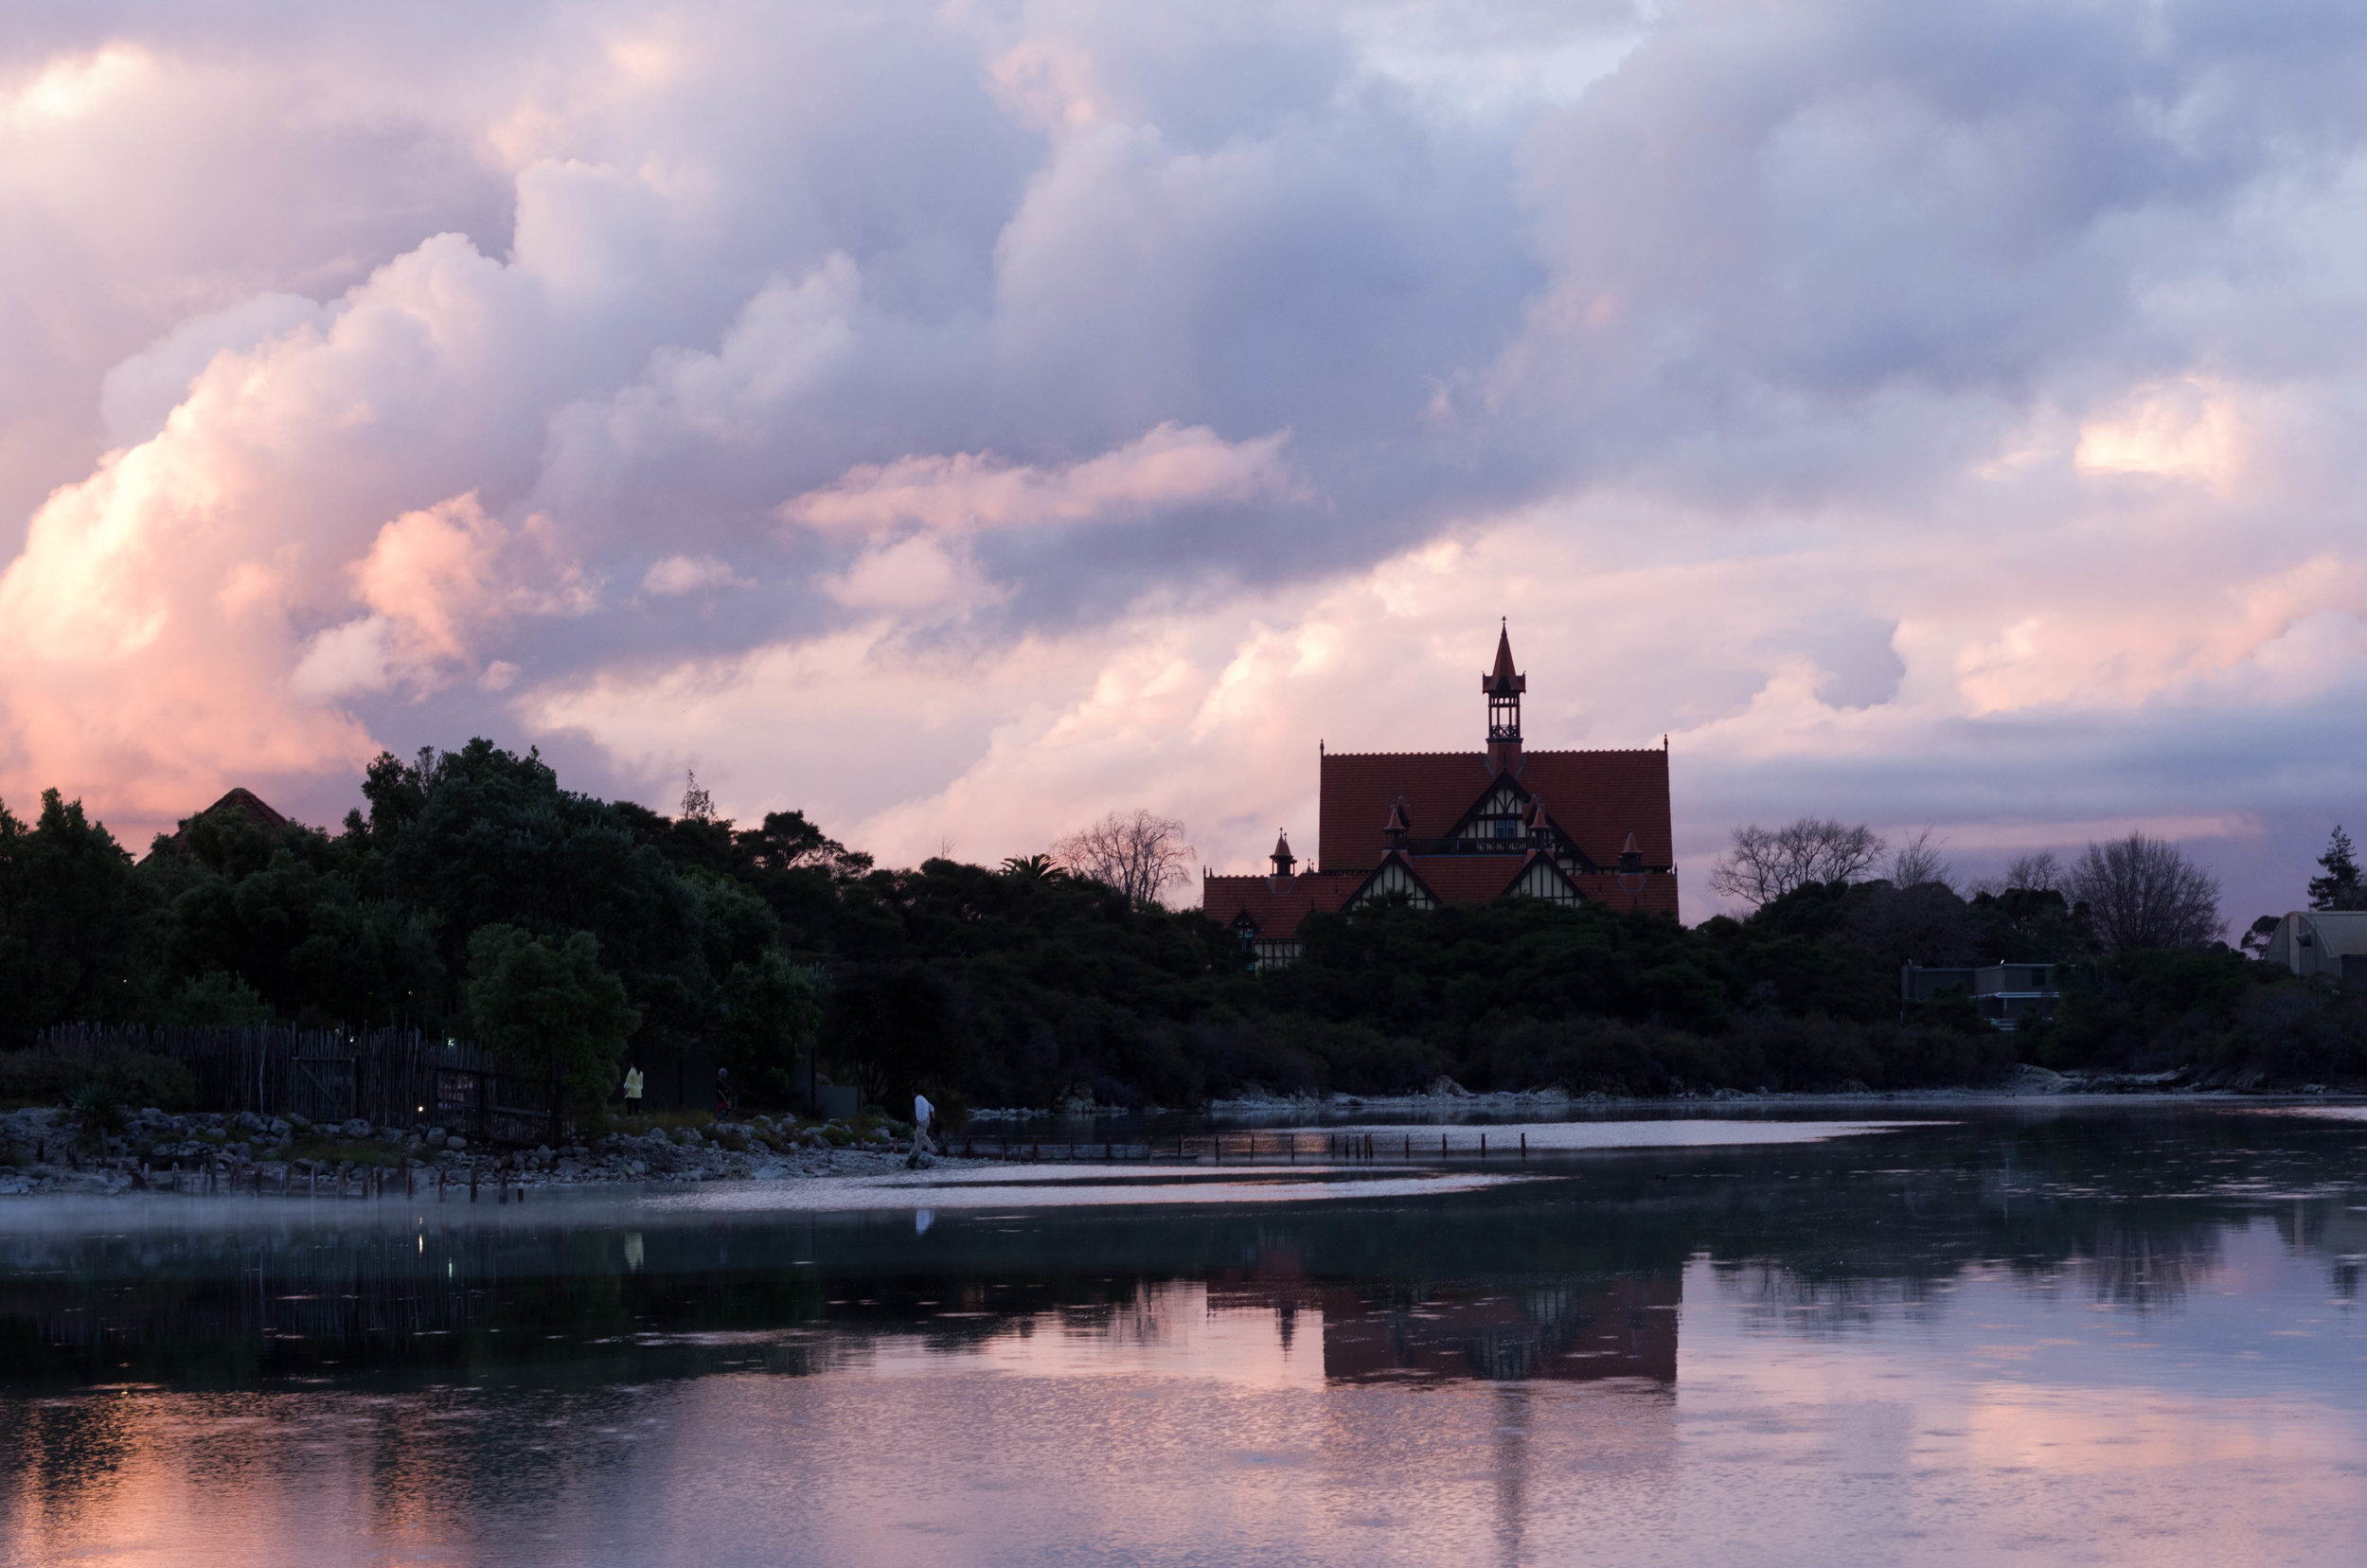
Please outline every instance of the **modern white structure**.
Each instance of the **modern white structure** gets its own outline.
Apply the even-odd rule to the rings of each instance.
[[[2367,985],[2367,911],[2295,911],[2284,916],[2270,938],[2264,956],[2267,962],[2285,965],[2294,975],[2317,975]]]

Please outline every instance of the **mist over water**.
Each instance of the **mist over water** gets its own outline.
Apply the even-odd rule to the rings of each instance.
[[[526,1205],[169,1203],[0,1210],[0,1561],[14,1563],[1453,1562],[2231,1561],[2340,1559],[2367,1528],[2367,1343],[2357,1312],[2367,1127],[2340,1118],[2161,1105],[1949,1111],[1949,1119],[1803,1142],[1539,1150],[1524,1177],[1461,1170],[1201,1173],[1189,1201],[1130,1204],[1046,1172],[855,1210],[766,1207],[755,1186]]]

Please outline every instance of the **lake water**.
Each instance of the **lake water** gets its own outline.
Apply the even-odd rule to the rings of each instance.
[[[2367,1120],[2192,1102],[1882,1113],[1928,1119],[1880,1128],[1761,1120],[1532,1127],[1530,1159],[1193,1171],[1023,1169],[898,1187],[748,1185],[499,1204],[180,1200],[0,1208],[0,1561],[11,1564],[739,1563],[2325,1563],[2367,1557],[2367,1350],[2357,1302],[2367,1228]]]

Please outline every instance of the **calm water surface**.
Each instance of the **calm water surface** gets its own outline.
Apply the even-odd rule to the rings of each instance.
[[[53,1564],[1276,1562],[1396,1563],[2337,1562],[2367,1558],[2367,1348],[2356,1300],[2367,1228],[2367,1122],[2221,1106],[1950,1112],[1951,1120],[1800,1143],[1537,1151],[1521,1181],[1490,1170],[1224,1173],[1219,1185],[1076,1193],[1060,1180],[863,1196],[864,1209],[795,1213],[756,1187],[502,1206],[262,1201],[0,1208],[0,1562]]]

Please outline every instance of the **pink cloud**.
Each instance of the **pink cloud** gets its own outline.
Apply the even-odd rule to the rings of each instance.
[[[1292,476],[1281,454],[1289,431],[1230,443],[1204,426],[1184,427],[1168,420],[1125,446],[1075,464],[1050,467],[1012,464],[989,453],[907,456],[886,464],[860,464],[832,485],[798,496],[782,508],[785,517],[819,527],[871,532],[909,523],[940,529],[1059,525],[1205,504],[1237,504],[1293,492]]]

